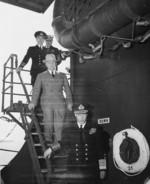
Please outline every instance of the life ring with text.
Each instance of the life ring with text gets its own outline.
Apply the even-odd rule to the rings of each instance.
[[[149,147],[149,146],[146,139],[142,133],[137,129],[135,127],[131,126],[131,128],[123,130],[120,132],[115,134],[115,135],[113,139],[113,159],[115,167],[125,173],[126,175],[130,176],[134,176],[139,174],[146,168],[149,161],[150,152]]]

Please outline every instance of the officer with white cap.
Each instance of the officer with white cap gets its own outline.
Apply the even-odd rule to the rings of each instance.
[[[49,54],[54,54],[55,55],[57,60],[57,64],[60,64],[62,60],[65,60],[69,55],[70,57],[70,52],[68,51],[64,51],[60,50],[52,45],[53,43],[53,35],[47,35],[46,40],[45,38],[46,44],[46,53]]]

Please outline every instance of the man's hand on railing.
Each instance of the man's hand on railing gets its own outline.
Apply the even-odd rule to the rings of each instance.
[[[18,67],[16,70],[17,73],[21,71],[22,69],[22,67]]]
[[[35,105],[32,103],[31,102],[28,106],[28,108],[31,109],[29,110],[34,109]]]
[[[68,51],[61,51],[61,56],[64,61],[67,57],[71,56],[70,55],[70,52]]]
[[[73,105],[69,103],[68,104],[67,106],[69,111],[72,111],[72,107]]]
[[[44,158],[46,159],[47,157],[49,160],[52,154],[52,152],[53,152],[51,147],[50,147],[47,149],[46,150],[44,153]]]

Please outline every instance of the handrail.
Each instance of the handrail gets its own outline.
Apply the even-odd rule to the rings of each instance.
[[[9,105],[11,109],[13,109],[13,105],[14,101],[13,97],[18,95],[19,96],[25,96],[27,100],[28,104],[30,101],[29,96],[26,87],[26,85],[31,85],[27,83],[24,83],[20,74],[19,72],[18,75],[21,82],[15,82],[14,79],[14,71],[18,66],[18,58],[16,54],[11,54],[7,60],[4,64],[3,67],[4,67],[3,80],[2,98],[2,112],[5,112],[5,96],[8,95],[10,96],[9,101],[10,99],[10,103],[7,98],[8,105]],[[23,93],[15,93],[14,90],[14,85],[19,85],[21,84],[23,88]],[[23,71],[27,71],[29,70],[25,70]]]
[[[18,72],[18,75],[22,85],[25,95],[27,99],[27,102],[30,103],[30,99],[25,85],[22,79],[20,72]]]
[[[5,66],[8,64],[9,60],[13,58],[14,56],[16,58],[15,67],[15,69],[18,65],[18,61],[17,56],[16,54],[11,54],[7,60],[4,65]]]
[[[3,82],[2,98],[2,113],[4,110],[5,94],[5,91],[9,89],[10,89],[10,106],[14,105],[13,104],[13,69],[17,67],[18,63],[18,59],[16,54],[11,54],[6,62],[5,61],[4,67]],[[10,75],[10,84],[6,89],[6,80]],[[10,71],[7,75],[6,73],[6,69],[8,69],[7,65],[9,61],[11,61],[9,69],[10,69]],[[15,67],[14,65],[15,62]]]
[[[32,119],[37,130],[39,134],[39,139],[41,143],[42,149],[45,153],[46,150],[47,149],[45,144],[44,141],[42,134],[41,129],[39,125],[37,117],[34,110],[31,110],[32,118]],[[46,163],[49,175],[51,172],[51,168],[50,163],[48,159],[46,159]],[[50,178],[48,176],[46,183],[49,183]]]
[[[38,157],[34,144],[31,133],[29,131],[29,124],[27,119],[26,114],[24,110],[26,109],[23,108],[23,104],[21,102],[22,107],[20,113],[24,128],[26,135],[27,135],[29,136],[25,138],[27,138],[28,147],[31,154],[30,154],[33,164],[36,178],[38,178],[37,183],[40,184],[45,184],[43,175],[42,174],[40,166],[40,162],[38,161]]]
[[[30,138],[28,136],[32,135],[31,134],[31,130],[33,126],[34,125],[38,134],[39,138],[39,143],[40,141],[43,152],[45,152],[47,148],[46,147],[44,139],[42,135],[42,132],[39,124],[38,119],[34,110],[34,109],[31,110],[31,114],[32,120],[29,125],[27,118],[26,117],[26,111],[25,113],[26,109],[22,107],[24,106],[22,105],[21,111],[21,115],[25,128],[26,126],[25,130],[26,134],[26,138]],[[47,159],[45,160],[47,167],[48,174],[47,177],[51,172],[51,168],[50,164],[49,159]],[[46,184],[47,182],[49,183],[50,178],[48,177],[46,182],[44,183]]]

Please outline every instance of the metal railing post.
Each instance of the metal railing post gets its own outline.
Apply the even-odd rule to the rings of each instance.
[[[10,94],[11,92],[10,97],[10,105],[12,108],[13,104],[13,57],[11,54],[11,64],[10,75],[11,79],[10,84]]]
[[[6,98],[5,95],[9,95],[9,100],[7,99],[8,104],[9,102],[9,108],[13,110],[14,96],[16,95],[21,96],[25,96],[27,99],[28,104],[30,101],[30,100],[26,87],[26,85],[31,85],[27,83],[25,84],[22,79],[19,72],[18,74],[20,81],[21,82],[15,82],[14,79],[14,71],[18,66],[18,59],[16,54],[11,54],[8,59],[5,63],[3,67],[4,67],[3,80],[2,98],[2,112],[6,111],[5,110],[5,102]],[[18,84],[23,86],[23,94],[21,93],[14,93],[14,85]],[[26,71],[28,71],[27,69]],[[7,84],[9,85],[6,85]]]

